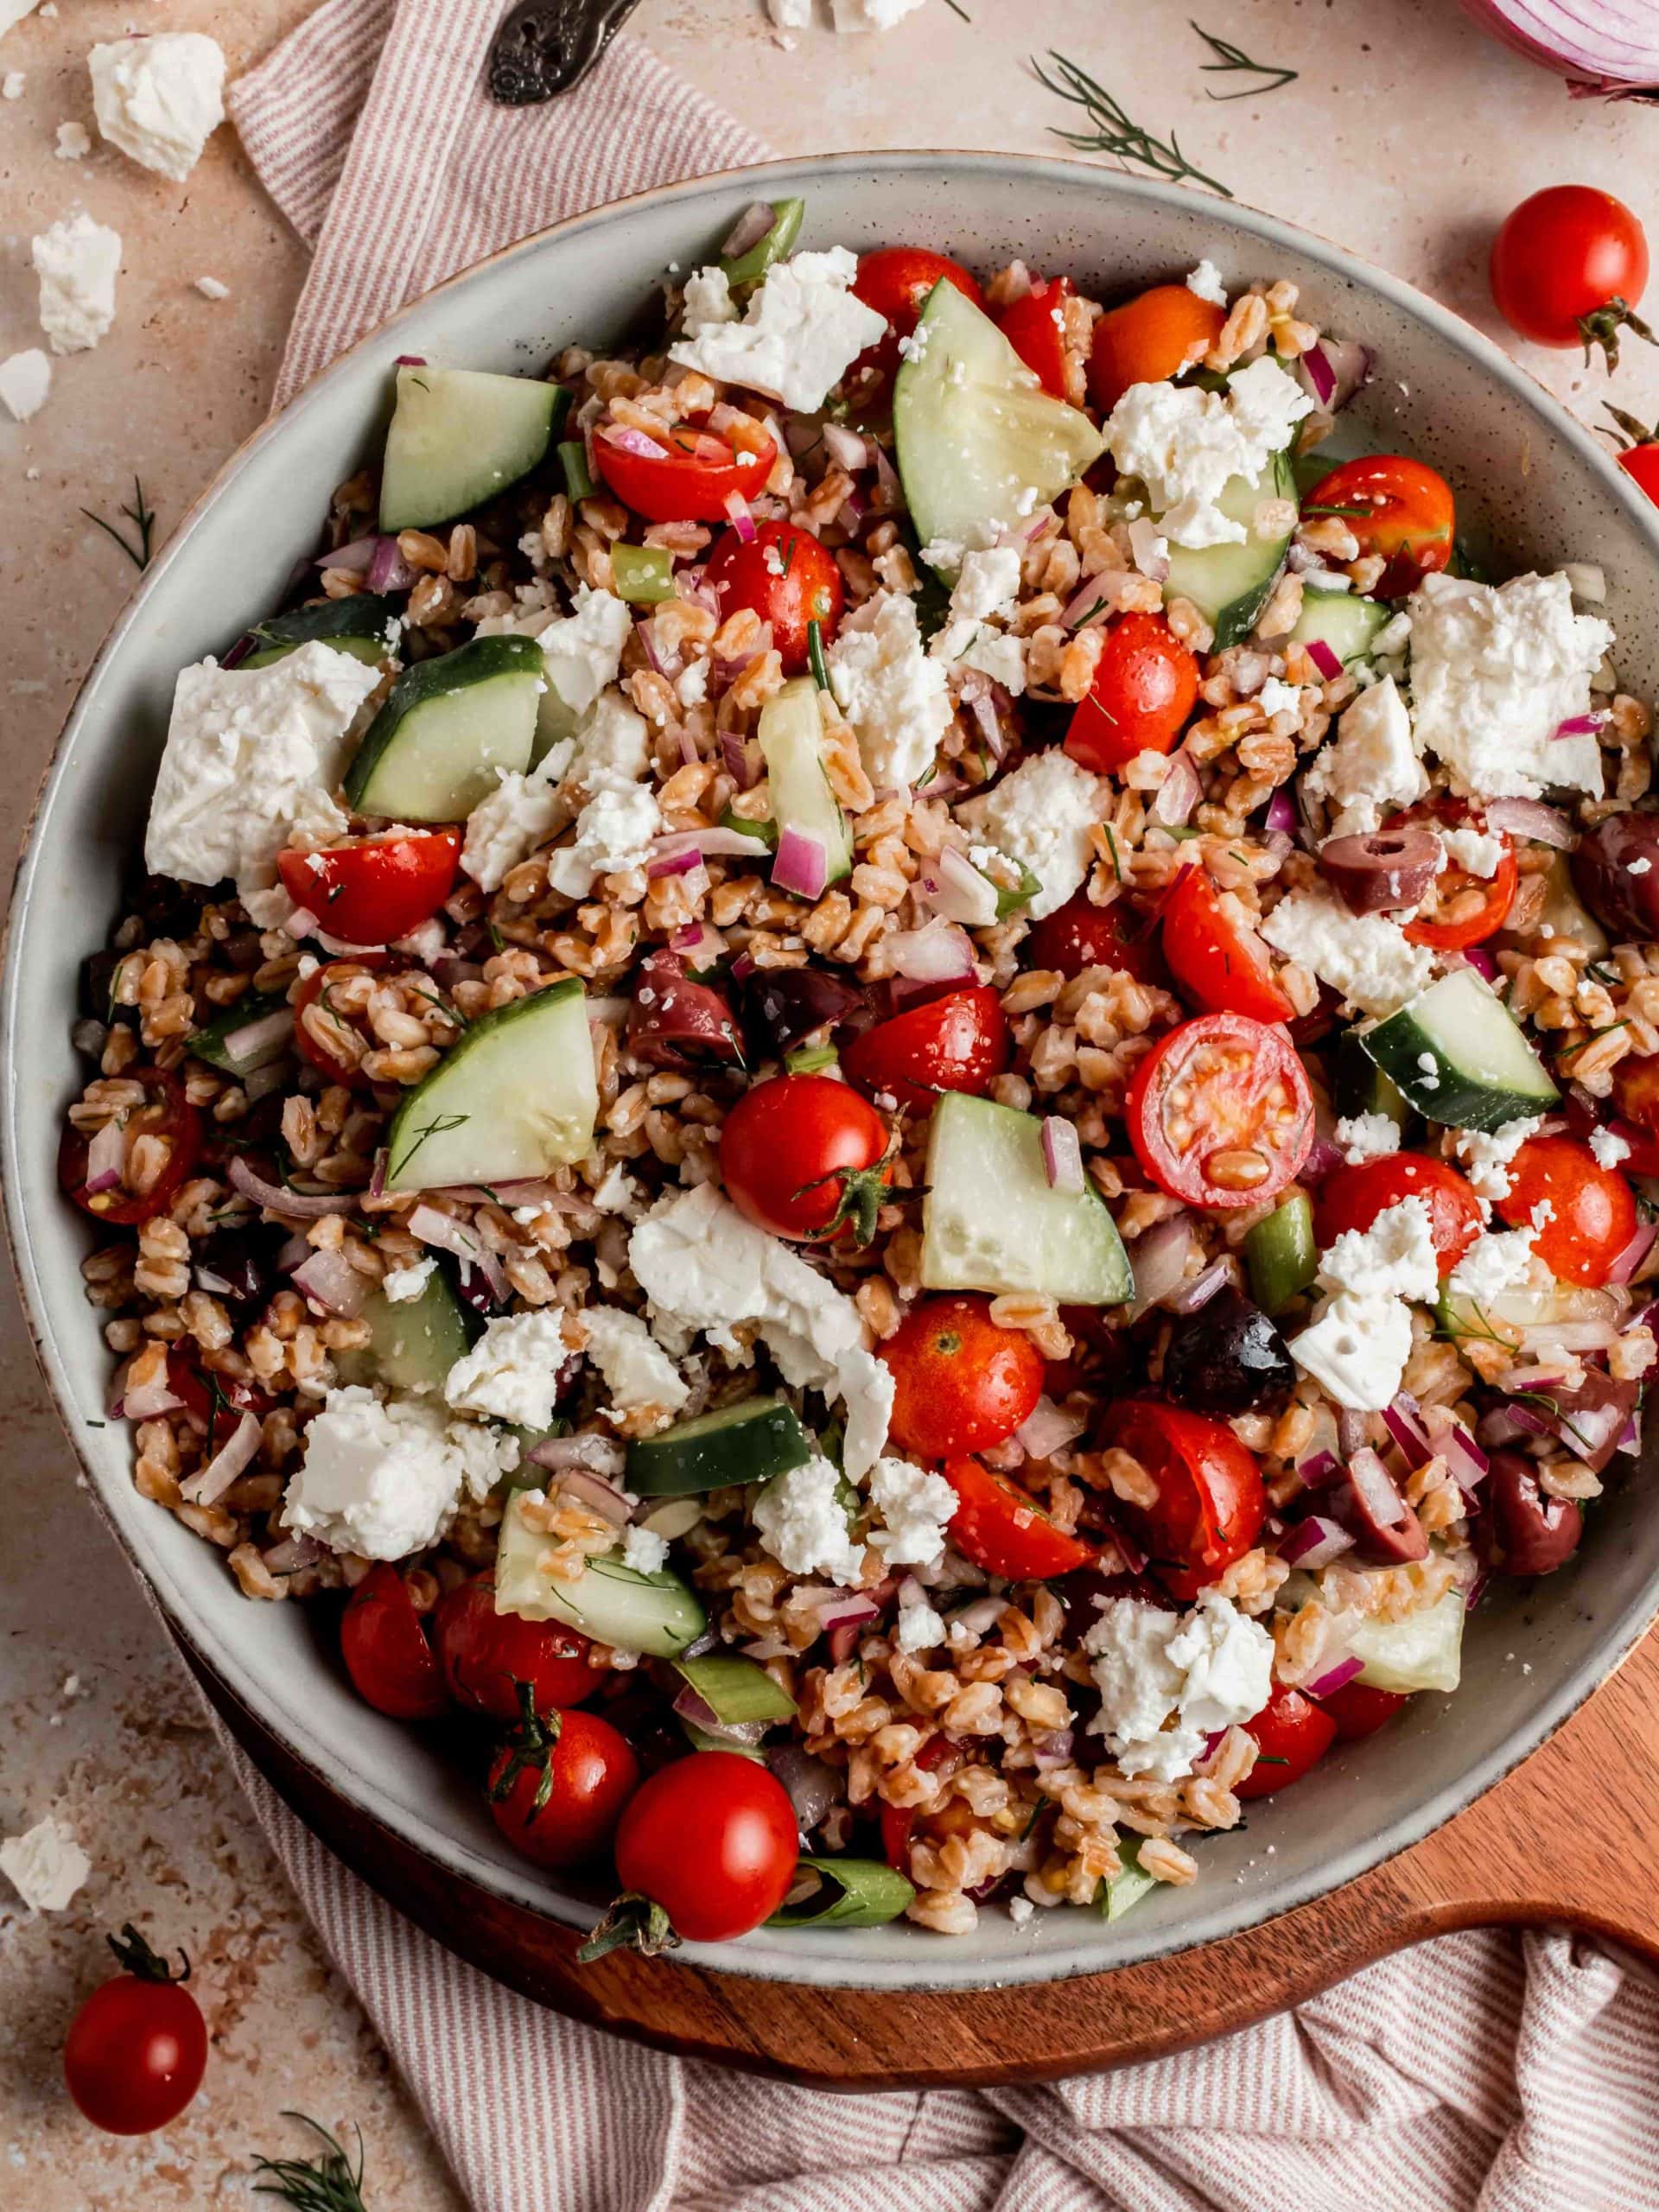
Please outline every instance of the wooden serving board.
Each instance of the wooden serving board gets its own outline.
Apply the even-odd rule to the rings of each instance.
[[[1618,1942],[1659,1968],[1659,1889],[1651,1872],[1659,1840],[1659,1632],[1655,1630],[1552,1739],[1476,1803],[1421,1843],[1327,1897],[1240,1936],[1150,1962],[1063,1983],[941,1994],[825,1990],[727,1976],[623,1952],[578,1968],[572,1931],[470,1885],[344,1802],[247,1713],[187,1647],[184,1655],[237,1739],[293,1809],[366,1882],[438,1942],[500,1981],[556,2010],[658,2047],[823,2088],[854,2090],[1030,2082],[1144,2060],[1230,2031],[1309,1996],[1382,1955],[1433,1935],[1475,1925],[1569,1923]]]

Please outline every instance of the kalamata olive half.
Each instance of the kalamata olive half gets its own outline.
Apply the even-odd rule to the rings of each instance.
[[[746,1024],[759,1058],[779,1058],[802,1039],[826,1027],[837,1027],[866,1007],[864,992],[842,978],[820,968],[755,969],[742,981],[741,1003]]]
[[[741,1065],[744,1058],[741,1037],[730,1006],[719,990],[690,978],[683,961],[672,951],[658,949],[640,963],[628,1014],[627,1039],[630,1052],[651,1065],[677,1070],[710,1061],[721,1065]]]
[[[1570,868],[1575,890],[1597,917],[1616,937],[1659,940],[1659,815],[1630,812],[1608,817],[1587,833],[1571,856]]]
[[[1415,906],[1425,897],[1445,858],[1440,842],[1427,828],[1404,825],[1367,835],[1331,838],[1319,849],[1318,866],[1352,912],[1358,915]]]
[[[197,1247],[194,1255],[194,1278],[197,1287],[232,1304],[248,1305],[264,1302],[279,1283],[276,1256],[287,1239],[285,1232],[252,1225],[243,1229],[218,1230]]]
[[[1229,1287],[1217,1293],[1196,1312],[1176,1323],[1165,1355],[1162,1388],[1173,1404],[1205,1413],[1228,1415],[1246,1411],[1287,1395],[1295,1382],[1295,1370],[1282,1337],[1265,1313],[1238,1292]]]
[[[1634,1380],[1618,1380],[1595,1369],[1585,1369],[1582,1382],[1575,1387],[1554,1386],[1544,1394],[1555,1409],[1555,1431],[1566,1450],[1594,1472],[1600,1473],[1611,1461],[1641,1396],[1641,1385]]]
[[[1330,1497],[1332,1513],[1355,1535],[1357,1556],[1370,1565],[1392,1566],[1408,1564],[1427,1556],[1427,1539],[1415,1514],[1403,1500],[1377,1453],[1367,1446],[1353,1452],[1347,1462],[1347,1479]]]
[[[1541,1489],[1535,1464],[1518,1452],[1500,1451],[1492,1455],[1488,1476],[1481,1487],[1482,1511],[1471,1524],[1478,1554],[1487,1566],[1521,1578],[1538,1576],[1557,1571],[1577,1550],[1582,1536],[1582,1513],[1574,1500],[1549,1497]]]

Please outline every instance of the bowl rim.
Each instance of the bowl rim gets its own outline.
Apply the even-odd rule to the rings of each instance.
[[[0,1048],[5,1072],[0,1123],[0,1179],[12,1268],[31,1341],[60,1421],[104,1518],[151,1598],[229,1690],[295,1757],[347,1802],[449,1870],[557,1923],[585,1926],[593,1909],[576,1899],[551,1900],[527,1866],[523,1874],[447,1840],[437,1843],[416,1815],[375,1800],[305,1714],[278,1707],[240,1656],[240,1637],[224,1638],[197,1614],[160,1548],[145,1541],[142,1519],[125,1529],[102,1493],[103,1477],[82,1450],[68,1366],[47,1327],[44,1282],[32,1238],[18,1157],[19,994],[14,941],[32,894],[48,824],[68,774],[79,729],[156,586],[184,551],[227,487],[264,448],[323,404],[333,388],[435,299],[510,260],[526,261],[640,208],[696,204],[741,184],[768,198],[829,178],[987,175],[1008,182],[1045,178],[1186,216],[1201,208],[1224,233],[1300,253],[1344,284],[1368,289],[1465,355],[1592,473],[1659,556],[1659,512],[1570,410],[1493,340],[1453,310],[1317,233],[1265,212],[1065,156],[932,148],[794,156],[671,182],[574,214],[496,250],[410,300],[358,339],[230,453],[137,583],[77,688],[25,827],[0,947]],[[1296,1877],[1264,1904],[1248,1894],[1207,1933],[1187,1934],[1180,1923],[1108,1961],[1090,1958],[1088,1945],[985,1961],[932,1943],[899,1961],[818,1959],[805,1971],[791,1930],[761,1929],[734,1945],[686,1945],[677,1956],[707,1970],[818,1986],[933,1992],[1071,1979],[1201,1947],[1325,1897],[1423,1839],[1493,1786],[1541,1745],[1625,1659],[1659,1609],[1659,1560],[1638,1593],[1608,1621],[1588,1655],[1548,1688],[1527,1718],[1487,1755],[1342,1856],[1340,1878]]]

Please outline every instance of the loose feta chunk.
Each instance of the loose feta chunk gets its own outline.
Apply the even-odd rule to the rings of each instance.
[[[855,732],[864,770],[877,790],[915,785],[933,764],[939,743],[950,726],[952,712],[944,669],[928,654],[921,639],[914,601],[906,594],[883,590],[848,615],[825,657],[835,700]]]
[[[1494,1132],[1461,1130],[1455,1133],[1454,1146],[1472,1187],[1482,1199],[1491,1205],[1508,1195],[1510,1185],[1507,1168],[1522,1146],[1542,1127],[1542,1116],[1515,1119],[1502,1125]]]
[[[950,601],[950,613],[954,619],[976,622],[1010,616],[1014,610],[1021,582],[1021,560],[1017,548],[996,547],[964,552]]]
[[[367,1388],[334,1389],[305,1431],[303,1463],[287,1485],[281,1524],[294,1534],[312,1536],[332,1549],[374,1559],[397,1560],[430,1546],[444,1533],[463,1494],[478,1498],[518,1462],[518,1440],[449,1421],[436,1403],[416,1399],[378,1400]]]
[[[1488,1302],[1512,1288],[1535,1285],[1541,1287],[1549,1281],[1548,1272],[1533,1251],[1533,1230],[1524,1228],[1505,1232],[1485,1231],[1477,1238],[1452,1270],[1447,1287],[1453,1292],[1478,1302]]]
[[[1348,1165],[1357,1165],[1398,1152],[1402,1134],[1396,1122],[1384,1113],[1370,1111],[1338,1120],[1333,1136]]]
[[[1041,918],[1065,904],[1086,880],[1095,858],[1090,831],[1103,820],[1115,797],[1110,780],[1087,772],[1057,747],[1035,754],[995,784],[988,792],[957,806],[957,818],[972,835],[1029,869],[1041,887],[1030,901],[1028,913],[1033,919]]]
[[[1410,805],[1427,791],[1427,779],[1414,742],[1410,720],[1395,680],[1390,676],[1362,693],[1338,718],[1336,738],[1319,753],[1306,772],[1303,785],[1309,798],[1325,799],[1338,810],[1332,823],[1332,836],[1365,835],[1376,830],[1384,812]]]
[[[1427,1200],[1414,1196],[1402,1199],[1378,1214],[1367,1230],[1342,1232],[1320,1256],[1319,1280],[1326,1287],[1358,1295],[1433,1300],[1438,1293],[1439,1265]]]
[[[62,355],[94,347],[110,327],[115,311],[115,289],[123,246],[119,234],[83,213],[55,222],[48,231],[31,238],[31,258],[40,287],[39,317],[54,353]]]
[[[1270,718],[1283,713],[1300,714],[1304,687],[1291,684],[1276,677],[1268,676],[1255,696],[1257,706]]]
[[[1471,797],[1538,796],[1547,786],[1563,785],[1599,797],[1603,787],[1602,754],[1593,731],[1557,739],[1558,726],[1589,710],[1591,677],[1612,645],[1614,631],[1599,617],[1574,613],[1567,575],[1527,574],[1495,587],[1440,573],[1426,576],[1410,601],[1412,718],[1417,742],[1447,765],[1456,790]]]
[[[651,857],[652,840],[662,830],[663,819],[656,792],[642,785],[619,789],[601,789],[586,804],[577,819],[575,842],[555,852],[548,864],[548,878],[553,887],[576,899],[587,897],[600,877],[645,868]]]
[[[857,355],[882,336],[887,321],[850,290],[857,271],[856,257],[839,246],[824,252],[804,252],[774,264],[751,297],[742,321],[731,319],[729,295],[694,280],[686,295],[685,335],[670,347],[670,359],[723,382],[757,391],[805,413],[817,410]]]
[[[1225,484],[1236,475],[1257,484],[1273,455],[1288,444],[1295,423],[1312,410],[1313,401],[1273,359],[1266,356],[1232,376],[1224,394],[1164,382],[1134,384],[1121,396],[1105,427],[1108,448],[1122,474],[1141,480],[1164,536],[1191,548],[1246,540],[1245,528],[1220,512],[1216,503]]]
[[[689,1388],[675,1364],[654,1338],[644,1319],[614,1307],[584,1308],[578,1319],[586,1334],[586,1355],[597,1366],[615,1401],[608,1411],[613,1419],[649,1413],[657,1416],[653,1426],[664,1427],[690,1398]]]
[[[1410,1308],[1400,1300],[1338,1294],[1327,1300],[1312,1324],[1287,1341],[1293,1360],[1317,1379],[1338,1403],[1359,1411],[1381,1411],[1397,1396],[1413,1344]]]
[[[1630,1147],[1628,1141],[1611,1128],[1599,1127],[1591,1132],[1588,1141],[1593,1155],[1600,1165],[1610,1169],[1615,1169],[1630,1156]]]
[[[60,124],[56,128],[54,156],[60,160],[76,161],[83,159],[91,150],[92,143],[90,134],[80,122],[72,120]]]
[[[230,288],[220,280],[210,275],[201,275],[194,279],[194,288],[205,298],[216,303],[230,297]]]
[[[622,1563],[629,1568],[642,1573],[657,1573],[665,1566],[669,1550],[668,1539],[658,1533],[639,1526],[630,1526],[626,1532],[622,1550]]]
[[[427,1284],[435,1271],[435,1260],[429,1257],[414,1262],[407,1266],[389,1270],[382,1280],[381,1288],[384,1295],[391,1303],[411,1303],[423,1296]]]
[[[533,772],[502,771],[498,786],[468,816],[461,863],[464,870],[486,892],[494,893],[512,870],[550,838],[568,817],[570,807],[557,788],[575,749],[575,740],[563,740],[554,747]]]
[[[889,30],[923,4],[923,0],[832,0],[834,29],[842,35]]]
[[[1408,942],[1400,924],[1383,913],[1354,916],[1330,887],[1322,884],[1284,897],[1260,925],[1262,937],[1285,957],[1306,967],[1363,1013],[1380,1017],[1396,1011],[1427,986],[1435,971],[1433,954]]]
[[[1217,264],[1207,258],[1203,258],[1185,279],[1186,288],[1198,298],[1209,303],[1225,308],[1229,301],[1225,285]]]
[[[450,1368],[443,1389],[451,1408],[491,1416],[524,1428],[545,1429],[551,1419],[563,1369],[570,1356],[558,1310],[545,1307],[492,1319],[474,1347]]]
[[[638,1220],[645,1209],[640,1184],[627,1173],[624,1163],[617,1161],[613,1163],[593,1193],[593,1203],[600,1211],[621,1217],[631,1221]]]
[[[16,100],[22,98],[26,86],[26,73],[21,70],[8,71],[0,79],[0,97],[9,101]],[[0,0],[0,17],[3,17],[5,0]],[[3,29],[3,22],[0,21],[0,29]]]
[[[596,698],[577,732],[574,751],[563,772],[572,788],[591,794],[606,788],[620,789],[643,779],[652,765],[646,722],[616,689],[605,689]]]
[[[1505,853],[1504,839],[1496,833],[1479,830],[1469,824],[1440,828],[1435,832],[1450,861],[1477,878],[1490,879],[1495,875]]]
[[[57,1816],[49,1815],[20,1834],[0,1840],[0,1868],[27,1906],[38,1912],[63,1910],[87,1880],[92,1863],[70,1829]]]
[[[906,1654],[933,1649],[944,1643],[947,1633],[944,1621],[913,1582],[902,1588],[894,1638],[897,1648]]]
[[[824,1578],[843,1586],[855,1586],[861,1578],[865,1548],[851,1537],[842,1497],[840,1475],[831,1460],[817,1456],[771,1481],[757,1495],[753,1516],[762,1547],[791,1574]]]
[[[163,33],[94,45],[88,57],[95,116],[102,137],[138,163],[179,182],[189,177],[210,137],[224,118],[225,54],[214,39],[198,33]]]
[[[52,372],[49,356],[41,348],[28,348],[0,361],[0,402],[16,422],[30,420],[44,404],[49,392]]]
[[[878,1458],[869,1474],[869,1495],[885,1525],[874,1533],[871,1541],[890,1566],[932,1565],[944,1555],[946,1529],[959,1503],[955,1491],[944,1477],[898,1457]]]
[[[1083,1639],[1102,1703],[1090,1730],[1103,1734],[1123,1773],[1171,1783],[1192,1773],[1210,1736],[1261,1712],[1270,1694],[1274,1644],[1267,1630],[1236,1610],[1230,1599],[1213,1592],[1203,1594],[1196,1609],[1185,1616],[1129,1599],[1112,1599]]]

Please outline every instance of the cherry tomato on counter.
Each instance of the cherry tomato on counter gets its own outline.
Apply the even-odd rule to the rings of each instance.
[[[1649,254],[1643,226],[1630,209],[1608,192],[1577,184],[1542,189],[1521,203],[1504,221],[1493,243],[1490,274],[1494,301],[1507,322],[1522,337],[1548,347],[1583,347],[1586,365],[1593,346],[1602,346],[1610,372],[1617,364],[1620,328],[1630,328],[1644,338],[1649,334],[1631,311],[1643,297],[1649,272]]]
[[[393,1718],[413,1720],[435,1717],[448,1709],[449,1696],[422,1616],[416,1611],[405,1581],[395,1565],[385,1560],[374,1565],[353,1592],[340,1619],[341,1656],[357,1693],[373,1708]]]
[[[752,611],[761,623],[771,625],[772,647],[779,653],[785,677],[804,673],[809,660],[808,624],[817,620],[826,645],[838,631],[844,604],[844,582],[836,561],[815,535],[796,524],[772,518],[756,524],[753,542],[746,543],[733,531],[723,535],[709,556],[703,580],[715,590],[722,620],[741,610]]]
[[[1093,965],[1124,972],[1138,981],[1163,985],[1168,982],[1166,967],[1147,916],[1125,899],[1116,899],[1104,906],[1093,905],[1084,890],[1058,909],[1032,925],[1022,950],[1026,963],[1030,968],[1056,970],[1071,979]]]
[[[1386,1156],[1334,1168],[1319,1185],[1314,1198],[1315,1236],[1322,1251],[1341,1233],[1367,1230],[1382,1213],[1408,1197],[1421,1198],[1427,1206],[1431,1236],[1442,1279],[1448,1275],[1480,1234],[1483,1218],[1480,1202],[1465,1177],[1443,1160],[1397,1152]]]
[[[985,299],[979,283],[965,267],[946,257],[921,248],[898,246],[876,250],[861,256],[852,291],[887,321],[888,330],[858,357],[842,380],[845,392],[858,404],[868,404],[889,384],[899,366],[899,341],[913,334],[923,304],[938,283],[947,282],[982,309]]]
[[[1147,1551],[1149,1569],[1175,1598],[1190,1600],[1257,1541],[1267,1505],[1256,1458],[1224,1423],[1149,1400],[1118,1400],[1109,1408],[1103,1433],[1108,1443],[1128,1453],[1157,1484],[1158,1502],[1148,1509],[1119,1504],[1116,1510]]]
[[[1054,280],[1033,279],[1030,291],[998,314],[997,324],[1024,364],[1036,375],[1044,391],[1055,399],[1068,399],[1064,331],[1064,302],[1076,293],[1071,279],[1063,276]]]
[[[1600,1166],[1588,1145],[1567,1135],[1534,1137],[1522,1146],[1508,1167],[1509,1191],[1496,1205],[1501,1217],[1512,1227],[1529,1225],[1540,1205],[1547,1204],[1552,1211],[1533,1239],[1532,1249],[1558,1279],[1592,1287],[1606,1283],[1613,1264],[1635,1236],[1638,1217],[1634,1196],[1623,1173]]]
[[[1438,950],[1461,950],[1488,939],[1502,927],[1513,901],[1518,880],[1518,866],[1512,839],[1503,831],[1487,833],[1484,817],[1462,800],[1443,798],[1423,803],[1390,818],[1384,827],[1425,821],[1452,830],[1463,828],[1497,836],[1503,851],[1491,876],[1480,876],[1448,856],[1432,885],[1430,912],[1421,910],[1404,925],[1408,941]]]
[[[948,1459],[943,1472],[957,1493],[958,1505],[950,1524],[952,1542],[963,1555],[988,1573],[1014,1580],[1050,1578],[1089,1564],[1097,1556],[1092,1545],[1062,1530],[1038,1500],[1015,1482],[972,1457]]]
[[[177,1077],[159,1069],[134,1068],[123,1079],[143,1085],[145,1102],[127,1114],[120,1133],[124,1141],[120,1160],[92,1176],[90,1165],[93,1138],[68,1125],[60,1140],[57,1168],[60,1186],[75,1205],[100,1222],[120,1225],[139,1225],[166,1210],[201,1154],[204,1134],[201,1118]],[[143,1180],[145,1188],[135,1192],[124,1179],[130,1173]]]
[[[1260,1799],[1299,1782],[1327,1752],[1339,1732],[1334,1717],[1300,1690],[1275,1682],[1267,1706],[1243,1726],[1259,1745],[1257,1762],[1248,1777],[1234,1785],[1234,1794],[1241,1799]]]
[[[176,1977],[129,1923],[119,1937],[106,1938],[124,1971],[84,2000],[71,2024],[64,2051],[65,2082],[76,2106],[94,2126],[109,2133],[136,2136],[165,2126],[192,2102],[204,2077],[208,2048],[206,2024],[194,1996],[182,1986],[191,1972],[188,1957]]]
[[[562,1622],[537,1620],[496,1610],[493,1571],[486,1570],[443,1594],[433,1612],[433,1635],[444,1682],[458,1706],[509,1721],[522,1711],[520,1685],[529,1685],[538,1713],[578,1706],[593,1694],[605,1676],[591,1662],[589,1640]]]
[[[786,1790],[763,1764],[731,1751],[701,1751],[671,1764],[648,1778],[628,1803],[617,1834],[613,1858],[624,1892],[577,1956],[586,1961],[619,1945],[633,1945],[651,1955],[681,1939],[701,1942],[727,1942],[763,1923],[780,1905],[795,1875],[799,1851],[797,1815]]]
[[[284,889],[297,906],[314,914],[330,938],[356,945],[379,946],[406,935],[435,913],[453,889],[463,836],[457,827],[442,828],[359,840],[313,852],[284,850],[276,863]]]
[[[1344,1742],[1362,1740],[1380,1731],[1409,1700],[1408,1694],[1382,1690],[1354,1680],[1321,1697],[1319,1701],[1335,1723],[1338,1739]]]
[[[1141,1060],[1124,1109],[1131,1141],[1141,1166],[1158,1188],[1187,1204],[1215,1210],[1261,1204],[1281,1191],[1299,1172],[1314,1140],[1313,1104],[1306,1077],[1286,1033],[1239,1015],[1214,1013],[1187,1021],[1168,1033]]]
[[[1378,596],[1389,599],[1407,596],[1427,574],[1445,569],[1454,550],[1455,501],[1446,481],[1426,464],[1402,455],[1373,454],[1345,462],[1320,480],[1306,496],[1304,513],[1321,509],[1338,512],[1358,543],[1362,554],[1383,556],[1388,563],[1375,589]]]
[[[1173,633],[1162,615],[1132,611],[1109,623],[1090,691],[1074,710],[1065,741],[1065,752],[1084,766],[1099,774],[1116,771],[1143,751],[1168,754],[1192,713],[1198,695],[1199,670],[1192,651]]]
[[[1010,1029],[996,989],[985,986],[950,992],[873,1027],[842,1049],[842,1067],[849,1080],[874,1096],[890,1096],[913,1113],[927,1113],[942,1090],[985,1096],[996,1076],[1007,1071],[1011,1055]]]
[[[877,1209],[892,1175],[888,1128],[878,1113],[851,1085],[824,1074],[786,1074],[755,1084],[733,1106],[720,1132],[720,1169],[729,1198],[747,1218],[774,1235],[798,1242],[829,1236],[864,1245],[874,1234]]]
[[[372,951],[323,963],[305,979],[294,999],[295,1022],[294,1044],[300,1055],[334,1083],[354,1089],[371,1089],[372,1080],[360,1067],[361,1051],[368,1049],[368,1035],[336,1009],[332,996],[335,988],[352,976],[378,973],[389,964],[390,955]],[[308,1010],[315,1007],[319,1013],[308,1020]]]
[[[1295,1012],[1292,1001],[1274,978],[1268,950],[1246,912],[1228,894],[1221,893],[1204,869],[1193,866],[1176,884],[1166,901],[1160,919],[1163,955],[1181,995],[1191,1004],[1210,1013],[1239,1014],[1266,1024],[1287,1021]]]
[[[1219,304],[1199,299],[1185,283],[1156,286],[1103,315],[1096,323],[1088,374],[1090,394],[1103,414],[1109,413],[1132,384],[1170,379],[1202,358],[1221,335],[1227,313]]]
[[[601,423],[590,443],[596,474],[623,504],[652,522],[694,521],[719,522],[728,518],[734,493],[747,501],[760,493],[777,456],[775,442],[754,423],[752,432],[732,427],[729,438],[687,423],[664,431],[653,442],[660,449],[656,454],[630,450],[615,442],[621,434]],[[746,442],[735,447],[731,441],[740,435]]]
[[[600,1857],[611,1843],[620,1820],[639,1783],[639,1764],[626,1738],[609,1722],[582,1710],[537,1712],[529,1684],[519,1685],[519,1719],[505,1738],[491,1764],[486,1788],[491,1813],[502,1834],[523,1853],[542,1866],[563,1870]]]
[[[1043,1391],[1046,1363],[1027,1332],[1001,1327],[989,1318],[990,1299],[976,1293],[927,1297],[912,1307],[898,1330],[878,1347],[878,1354],[893,1374],[895,1388],[888,1432],[897,1446],[931,1461],[989,1449],[1005,1441],[1031,1414]]]

